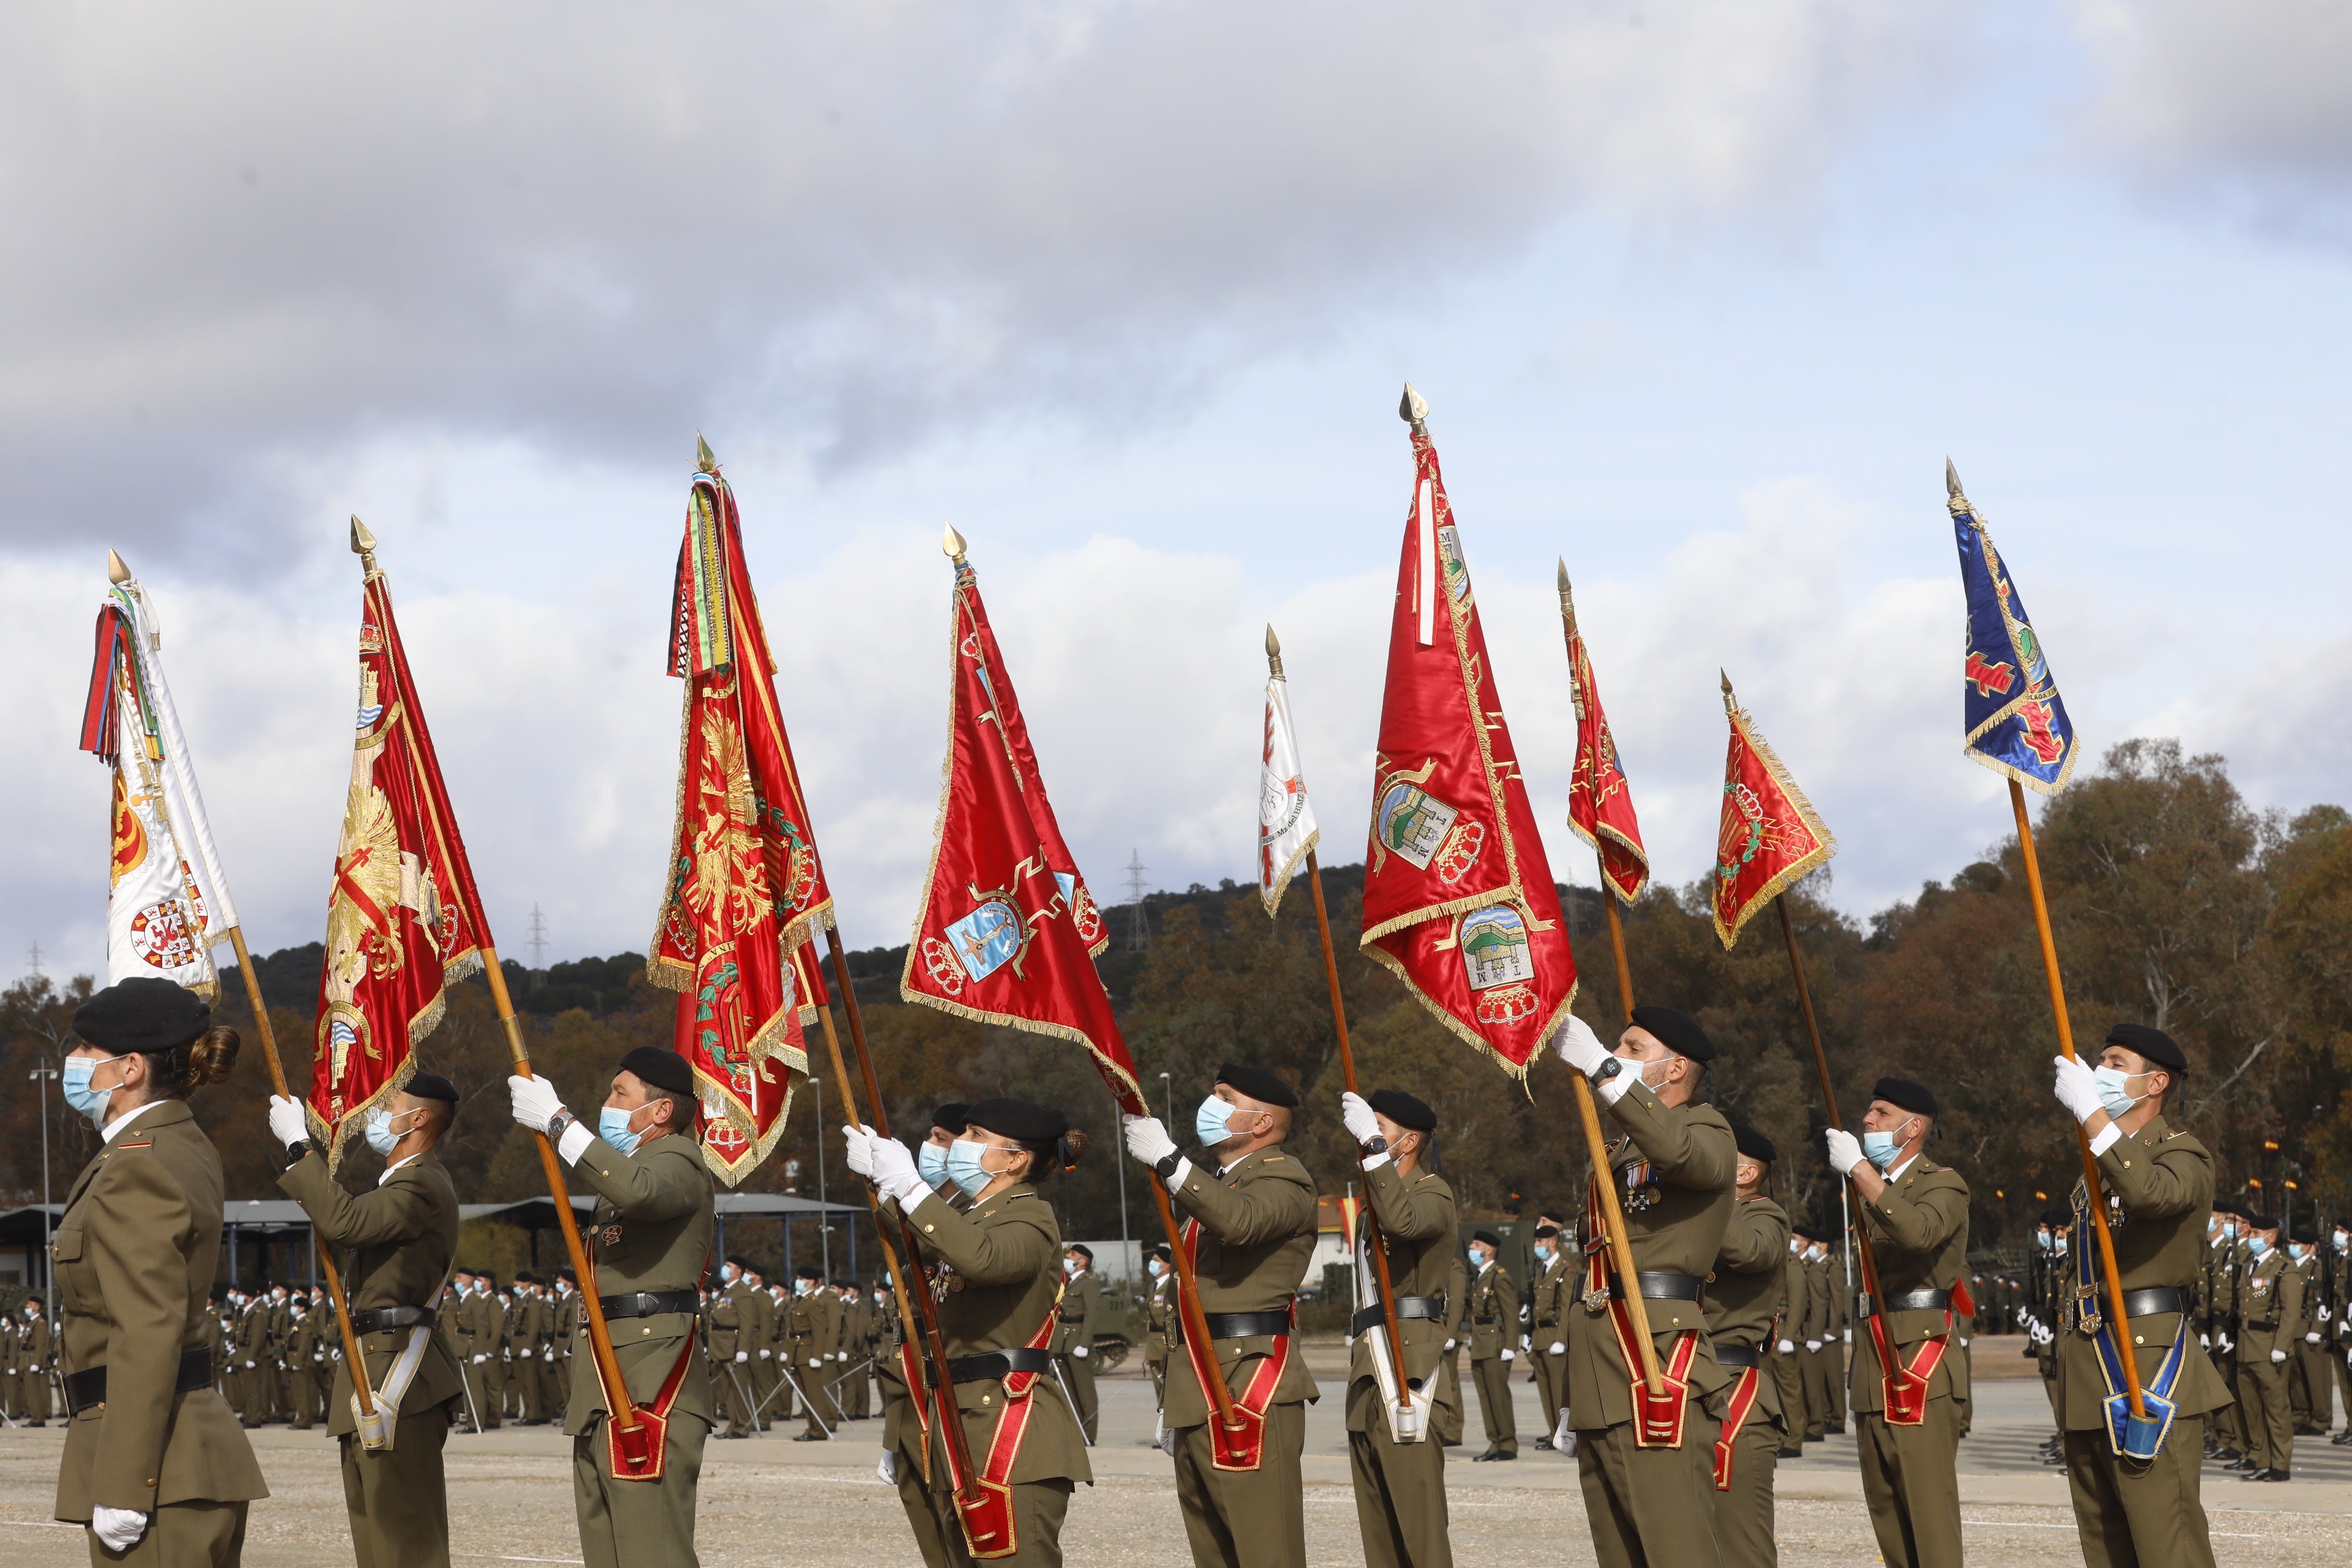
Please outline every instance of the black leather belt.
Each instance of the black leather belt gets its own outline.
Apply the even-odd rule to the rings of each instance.
[[[688,1289],[656,1292],[641,1292],[599,1297],[603,1314],[608,1319],[627,1319],[675,1313],[696,1313],[698,1310],[699,1302],[697,1290]]]
[[[1759,1349],[1756,1347],[1741,1347],[1717,1343],[1714,1347],[1716,1359],[1720,1365],[1746,1368],[1755,1368],[1760,1365]]]
[[[1443,1319],[1445,1299],[1442,1297],[1399,1297],[1394,1301],[1396,1316],[1400,1321],[1412,1320],[1439,1321]],[[1360,1336],[1372,1327],[1382,1324],[1385,1320],[1381,1308],[1377,1303],[1356,1313],[1351,1321],[1350,1334]],[[1286,1327],[1276,1331],[1287,1332]]]
[[[950,1379],[956,1384],[1001,1379],[1015,1372],[1043,1374],[1050,1371],[1051,1358],[1045,1351],[1022,1346],[1005,1351],[950,1358],[948,1363]]]
[[[107,1367],[100,1365],[66,1375],[62,1382],[70,1414],[77,1415],[82,1410],[104,1405],[107,1397]],[[173,1392],[176,1394],[192,1393],[210,1386],[212,1380],[209,1349],[200,1346],[183,1351]]]
[[[1274,1310],[1234,1313],[1204,1313],[1208,1334],[1213,1341],[1263,1336],[1286,1337],[1290,1332],[1290,1314],[1287,1309]],[[1177,1320],[1176,1340],[1180,1344],[1183,1340],[1183,1321],[1181,1316]]]
[[[2123,1292],[2126,1318],[2137,1319],[2172,1313],[2186,1313],[2190,1306],[2188,1290],[2173,1287],[2157,1287]]]
[[[1944,1310],[1949,1308],[1950,1291],[1943,1289],[1914,1289],[1886,1297],[1882,1309],[1886,1311]],[[1865,1292],[1858,1297],[1858,1312],[1864,1317],[1877,1315],[1883,1305]]]
[[[2242,1324],[2242,1329],[2262,1331],[2274,1331],[2278,1326],[2277,1320],[2263,1321],[2247,1321]]]
[[[1670,1272],[1642,1271],[1638,1275],[1641,1295],[1646,1300],[1683,1300],[1704,1305],[1706,1282],[1703,1277]],[[1624,1300],[1622,1277],[1612,1277],[1610,1287],[1610,1295],[1612,1300]]]
[[[355,1336],[421,1325],[431,1327],[437,1318],[434,1308],[394,1307],[351,1313],[351,1322]]]

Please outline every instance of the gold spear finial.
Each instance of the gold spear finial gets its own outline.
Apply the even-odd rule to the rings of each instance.
[[[943,523],[942,548],[944,552],[960,566],[965,563],[966,541],[950,523]]]
[[[1719,667],[1721,690],[1726,709],[1727,714],[1736,716],[1738,710],[1737,700],[1727,673]]]
[[[1416,435],[1425,434],[1425,420],[1429,408],[1427,402],[1414,388],[1408,380],[1404,384],[1399,410],[1400,416],[1410,424]]]
[[[717,474],[719,466],[714,453],[700,431],[697,432],[697,472]]]
[[[131,583],[132,575],[127,565],[117,552],[110,547],[108,571],[110,583],[118,586]]]
[[[377,542],[373,534],[354,513],[351,517],[351,549],[361,556],[364,578],[371,578],[379,574],[373,552]]]
[[[1279,641],[1270,623],[1266,626],[1265,643],[1271,676],[1277,679],[1285,679],[1285,674]]]
[[[1576,627],[1570,579],[1562,558],[1558,558],[1556,581],[1563,617],[1570,635],[1574,634]]]
[[[1955,467],[1951,459],[1948,457],[1946,466],[1946,478],[1948,491],[1948,509],[1955,515],[1974,510],[1964,492]]]

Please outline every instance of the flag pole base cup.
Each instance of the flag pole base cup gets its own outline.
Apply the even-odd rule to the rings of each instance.
[[[1395,1440],[1400,1443],[1419,1442],[1423,1435],[1424,1404],[1418,1401],[1410,1405],[1392,1401],[1390,1410],[1391,1426]]]
[[[2140,1462],[2150,1462],[2158,1456],[2169,1422],[2158,1415],[2134,1415],[2126,1412],[2122,1424],[2121,1447],[2123,1457]]]
[[[2127,1394],[2115,1394],[2106,1401],[2109,1432],[2115,1451],[2122,1458],[2142,1464],[2155,1460],[2169,1431],[2176,1410],[2174,1403],[2150,1389],[2142,1391],[2146,1413],[2138,1415],[2130,1411]]]

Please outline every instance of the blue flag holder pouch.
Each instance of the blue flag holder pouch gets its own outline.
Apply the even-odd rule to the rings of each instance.
[[[2189,1331],[2185,1319],[2153,1377],[2142,1390],[2143,1415],[2133,1415],[2120,1343],[2119,1326],[2108,1322],[2099,1309],[2100,1294],[2095,1248],[2084,1247],[2075,1249],[2081,1331],[2091,1339],[2107,1394],[2102,1401],[2105,1429],[2113,1453],[2144,1464],[2158,1455],[2177,1415],[2177,1405],[2171,1394],[2182,1369]],[[2079,1235],[2086,1217],[2079,1200],[2075,1211]]]

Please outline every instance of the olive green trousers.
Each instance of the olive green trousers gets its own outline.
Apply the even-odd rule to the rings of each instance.
[[[2203,1423],[2200,1416],[2177,1416],[2156,1459],[2145,1465],[2116,1456],[2105,1435],[2096,1430],[2069,1430],[2063,1434],[2063,1450],[2071,1496],[2086,1568],[2213,1568],[2214,1559],[2200,1494]]]

